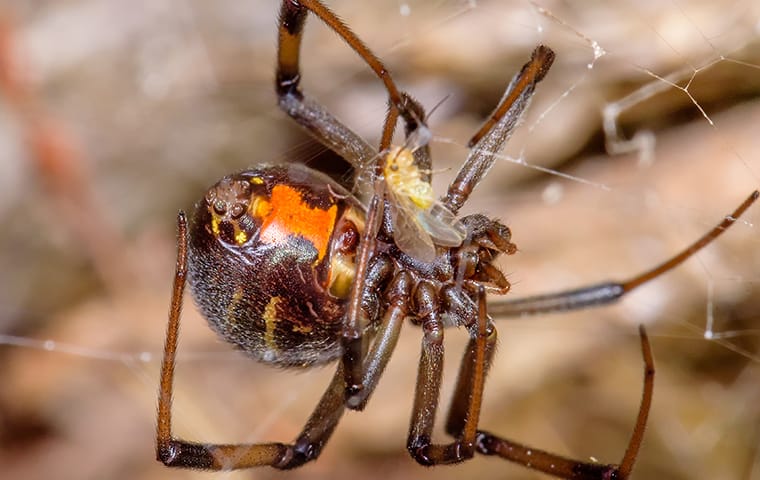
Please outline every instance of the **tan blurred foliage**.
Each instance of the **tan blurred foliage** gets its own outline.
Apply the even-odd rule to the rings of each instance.
[[[189,208],[220,175],[260,162],[300,161],[321,167],[324,153],[276,108],[273,80],[277,1],[77,0],[50,2],[4,1],[0,14],[18,53],[18,67],[1,73],[24,76],[29,91],[0,96],[0,335],[0,360],[0,477],[16,479],[104,479],[210,478],[212,474],[169,470],[154,461],[155,394],[173,264],[175,211]],[[329,3],[387,63],[398,82],[430,108],[443,101],[431,118],[439,192],[466,154],[465,144],[537,42],[547,43],[559,57],[507,151],[510,157],[572,176],[568,178],[500,160],[466,209],[500,217],[511,227],[520,252],[503,263],[516,295],[553,291],[611,278],[625,278],[664,259],[703,234],[760,184],[760,38],[760,10],[755,2],[599,2],[416,1],[344,2]],[[648,324],[658,368],[650,425],[634,478],[760,479],[760,301],[760,209],[756,206],[726,236],[671,275],[641,289],[618,306],[566,315],[500,323],[500,351],[487,385],[482,424],[491,431],[569,456],[615,463],[623,453],[638,407],[642,376],[636,324]],[[183,319],[175,415],[178,434],[200,441],[290,440],[299,430],[331,374],[330,369],[298,374],[277,371],[255,364],[217,341],[188,301]],[[319,461],[287,474],[267,469],[212,475],[216,478],[540,478],[538,474],[486,457],[455,467],[425,469],[412,462],[404,449],[419,347],[419,332],[410,325],[375,396],[364,414],[348,413]],[[307,24],[303,71],[305,88],[365,137],[376,142],[385,108],[382,86],[335,36],[313,19]],[[623,138],[651,131],[652,148],[607,156],[601,111],[632,94],[642,94],[618,118]],[[445,410],[465,334],[452,330],[441,410]],[[65,149],[71,165],[39,163],[38,149]],[[714,314],[715,332],[732,331],[733,337],[704,340],[705,321]],[[43,141],[36,142],[29,118],[46,119]]]

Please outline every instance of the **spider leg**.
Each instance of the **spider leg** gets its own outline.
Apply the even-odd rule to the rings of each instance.
[[[299,75],[297,63],[301,36],[307,10],[311,12],[327,25],[351,47],[365,62],[381,80],[388,91],[391,102],[404,111],[402,97],[388,70],[384,65],[361,40],[356,34],[319,0],[283,0],[281,8],[280,25],[279,31],[281,48],[279,53],[281,62],[284,54],[295,62],[286,62],[283,66],[290,67],[284,70],[279,68],[277,79],[278,85],[286,86],[293,82],[297,84]]]
[[[426,113],[423,106],[419,102],[406,92],[401,92],[402,103],[400,107],[389,100],[389,109],[384,122],[379,151],[382,152],[387,151],[390,147],[399,116],[400,114],[404,122],[407,145],[404,147],[412,149],[415,164],[420,171],[424,181],[430,183],[432,167],[432,161],[427,137],[430,133],[426,124]],[[377,164],[377,175],[381,175],[385,162],[385,158],[379,158]],[[412,136],[418,129],[422,129],[422,140],[415,142]],[[408,143],[417,143],[412,146]]]
[[[643,394],[635,427],[623,458],[619,465],[613,465],[579,462],[502,438],[485,431],[477,431],[476,447],[478,452],[485,455],[496,455],[506,459],[560,478],[579,480],[627,479],[631,472],[641,445],[651,404],[654,385],[654,363],[648,338],[643,326],[640,329],[642,353],[645,365]],[[456,390],[457,396],[467,395],[464,391]]]
[[[351,163],[354,168],[370,165],[377,156],[377,152],[363,139],[342,123],[317,101],[303,94],[299,87],[301,77],[299,65],[300,61],[300,49],[304,25],[308,11],[311,10],[343,37],[355,38],[354,34],[320,3],[308,1],[298,3],[287,0],[283,0],[279,20],[278,55],[276,78],[276,91],[279,98],[278,102],[281,109],[285,112],[323,144]]]
[[[382,374],[396,346],[401,328],[408,313],[409,296],[413,280],[410,274],[405,271],[400,271],[392,281],[385,296],[389,305],[385,311],[383,320],[369,352],[365,357],[360,388],[354,390],[353,394],[347,397],[346,401],[348,408],[360,411],[364,409]]]
[[[365,229],[362,236],[357,256],[356,279],[353,284],[347,307],[345,321],[342,328],[341,339],[343,354],[341,360],[344,372],[345,388],[345,399],[355,398],[360,394],[363,388],[362,381],[364,373],[363,357],[367,347],[368,340],[365,331],[370,320],[362,307],[362,301],[367,290],[366,280],[368,275],[370,260],[375,251],[375,241],[379,231],[383,208],[382,198],[383,188],[383,182],[379,181],[374,182],[375,188],[375,193],[371,199],[367,214]]]
[[[481,286],[479,290],[479,303],[477,315],[477,321],[467,326],[470,336],[469,342],[461,362],[453,397],[449,411],[445,428],[447,433],[457,439],[466,438],[472,442],[477,426],[477,415],[472,415],[470,411],[473,405],[473,398],[476,394],[481,395],[486,376],[490,368],[495,351],[498,334],[496,329],[487,314],[485,289]]]
[[[457,420],[455,441],[445,444],[432,444],[431,439],[438,404],[442,376],[443,346],[443,325],[435,308],[434,292],[428,283],[421,283],[414,295],[418,309],[425,309],[421,316],[424,334],[411,423],[407,444],[407,448],[414,459],[422,465],[432,465],[457,463],[471,458],[475,452],[477,430],[486,370],[495,346],[496,332],[487,317],[486,310],[485,290],[481,286],[478,291],[479,303],[477,321],[470,325],[470,341],[462,363],[462,372],[466,372],[467,378],[460,376],[458,388],[467,389],[466,393],[455,401],[454,408],[463,420]],[[453,424],[450,418],[449,424]]]
[[[475,187],[487,173],[517,125],[534,92],[536,84],[543,79],[554,61],[555,53],[548,47],[540,45],[533,51],[531,58],[509,84],[499,104],[489,118],[469,141],[470,153],[458,173],[456,178],[449,186],[447,194],[440,200],[452,212],[456,214],[469,197]]]
[[[388,92],[390,108],[386,120],[380,149],[388,148],[399,114],[404,119],[408,133],[415,130],[425,114],[417,102],[398,90],[388,70],[360,39],[332,12],[319,0],[305,0],[299,1],[283,0],[279,20],[278,55],[276,86],[280,107],[321,142],[350,162],[358,173],[374,163],[380,172],[384,159],[366,142],[338,120],[317,102],[305,96],[299,88],[300,78],[299,58],[303,31],[308,12],[314,14],[343,39],[367,64],[383,82]],[[346,397],[351,408],[362,409],[376,381],[373,369],[368,372],[371,389],[364,381],[365,375],[363,361],[368,342],[363,332],[370,320],[360,306],[368,287],[365,281],[369,260],[374,254],[374,244],[383,214],[383,185],[376,174],[373,191],[359,192],[366,199],[370,199],[365,230],[362,238],[357,264],[356,281],[349,300],[346,318],[342,333],[343,354],[342,361],[346,386]],[[383,368],[395,343],[389,339],[388,343],[380,342],[373,354],[380,364],[371,363],[367,368]],[[358,187],[365,184],[357,181]]]
[[[370,320],[362,306],[366,301],[366,296],[380,289],[383,282],[393,267],[390,261],[382,255],[370,260],[375,250],[375,240],[378,234],[382,213],[382,193],[383,182],[379,179],[376,183],[376,194],[372,197],[358,255],[356,277],[364,281],[355,281],[349,298],[347,311],[341,339],[343,349],[342,362],[344,375],[346,404],[349,409],[363,410],[370,396],[374,390],[395,348],[403,321],[406,317],[413,280],[407,272],[401,271],[391,280],[383,299],[388,305],[370,349],[370,336],[364,332]]]
[[[561,292],[502,301],[489,304],[489,313],[495,317],[508,317],[574,310],[613,303],[637,287],[650,281],[666,273],[679,265],[712,242],[734,224],[737,219],[760,197],[760,191],[754,191],[747,199],[713,228],[699,239],[679,253],[653,268],[624,281],[619,282],[613,281]]]
[[[171,423],[172,419],[171,410],[175,361],[179,332],[180,316],[187,273],[187,222],[184,212],[178,214],[178,253],[168,325],[161,369],[160,387],[158,401],[157,444],[157,458],[168,466],[215,470],[226,470],[268,465],[280,469],[294,468],[316,458],[327,441],[345,410],[344,401],[344,389],[342,365],[339,366],[329,386],[294,444],[272,443],[242,444],[205,444],[178,439],[172,435]]]
[[[210,444],[186,441],[173,436],[171,410],[175,361],[179,335],[180,316],[187,273],[187,222],[184,212],[178,214],[178,254],[161,372],[158,402],[157,442],[156,450],[157,458],[167,466],[213,470],[227,470],[266,466],[282,469],[295,468],[317,458],[332,434],[347,406],[344,364],[340,363],[328,387],[294,443]],[[377,339],[363,363],[367,365],[366,372],[360,383],[363,387],[352,408],[363,406],[374,389],[396,343],[401,325],[407,314],[406,307],[412,282],[411,276],[405,272],[400,272],[391,283],[388,296],[391,305],[378,329]],[[391,267],[379,261],[372,263],[376,270],[371,273],[371,278],[382,280]],[[370,281],[368,285],[374,288],[377,284]]]
[[[423,118],[409,104],[409,97],[398,90],[387,68],[356,35],[356,34],[319,0],[302,0],[297,2],[290,0],[283,0],[280,13],[278,43],[278,58],[276,78],[276,89],[279,99],[279,106],[290,116],[310,132],[322,143],[348,161],[356,168],[367,167],[377,156],[377,152],[365,141],[344,125],[319,103],[303,94],[299,87],[301,77],[299,65],[301,41],[307,13],[310,11],[327,25],[347,43],[365,62],[382,81],[388,92],[390,105],[395,115],[401,114],[407,125],[414,125]],[[385,122],[387,126],[395,126],[395,118]]]

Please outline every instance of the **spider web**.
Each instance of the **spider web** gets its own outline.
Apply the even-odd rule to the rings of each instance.
[[[277,2],[143,1],[126,9],[122,2],[81,0],[61,4],[13,4],[13,23],[39,103],[76,145],[75,165],[62,170],[36,165],[22,140],[27,132],[12,105],[0,103],[0,207],[4,228],[0,240],[0,469],[11,478],[208,478],[205,473],[166,470],[153,460],[155,396],[174,256],[174,216],[179,207],[188,209],[215,178],[256,163],[296,160],[321,167],[327,159],[322,148],[300,133],[276,108],[272,87]],[[760,144],[756,137],[760,83],[760,11],[753,1],[611,2],[575,6],[562,2],[449,1],[330,2],[332,6],[389,66],[397,81],[429,107],[440,104],[431,117],[436,191],[442,192],[467,152],[465,144],[537,42],[557,51],[557,60],[504,154],[469,202],[464,213],[483,212],[502,219],[511,228],[520,253],[501,262],[517,296],[561,290],[608,279],[624,279],[669,257],[706,232],[760,185]],[[717,242],[668,275],[637,290],[617,306],[568,314],[499,322],[501,345],[487,384],[482,426],[517,440],[576,458],[616,462],[622,454],[639,404],[642,370],[635,325],[647,324],[657,363],[655,402],[634,478],[759,478],[760,273],[760,207],[755,206]],[[174,413],[177,433],[189,439],[213,442],[289,440],[298,432],[331,375],[331,368],[295,375],[255,364],[216,340],[188,301],[183,316]],[[306,478],[541,477],[522,468],[483,457],[451,469],[422,469],[409,460],[404,448],[419,347],[419,330],[409,327],[366,413],[346,415],[319,461],[286,475]],[[359,133],[376,143],[385,109],[383,90],[350,51],[315,21],[308,21],[304,51],[304,87]],[[447,336],[447,366],[440,410],[446,409],[465,336],[452,330]],[[267,478],[282,475],[266,469],[216,475],[225,478]]]

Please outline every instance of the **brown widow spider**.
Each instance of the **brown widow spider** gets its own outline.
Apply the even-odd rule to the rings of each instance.
[[[486,291],[504,295],[510,285],[493,262],[500,255],[516,252],[508,227],[481,214],[455,217],[509,137],[555,57],[551,49],[540,44],[520,72],[513,78],[496,109],[469,142],[471,151],[444,197],[435,202],[429,187],[431,163],[423,106],[398,89],[382,62],[320,0],[283,0],[280,14],[276,88],[281,108],[327,147],[351,163],[356,172],[372,171],[372,179],[357,183],[355,196],[319,173],[302,166],[264,166],[229,175],[214,185],[197,205],[189,225],[182,211],[178,217],[178,257],[162,366],[158,407],[157,458],[168,466],[216,470],[268,466],[291,469],[317,458],[346,409],[363,410],[393,351],[405,318],[422,327],[423,335],[416,389],[407,447],[413,459],[424,465],[453,464],[473,457],[475,453],[498,456],[558,477],[577,479],[627,478],[631,473],[643,436],[653,393],[654,365],[645,330],[639,329],[645,366],[643,395],[633,433],[620,465],[579,462],[521,444],[479,429],[478,422],[484,384],[498,338],[491,318],[578,309],[614,302],[632,290],[674,268],[723,233],[760,195],[756,190],[736,210],[695,243],[663,263],[626,281],[603,283],[569,291],[486,304]],[[294,443],[204,444],[174,438],[171,429],[171,399],[181,306],[187,276],[196,302],[214,331],[257,360],[282,367],[309,367],[339,359],[334,377]],[[299,53],[304,24],[309,11],[329,26],[363,59],[386,86],[390,103],[378,151],[373,148],[300,90]],[[441,387],[444,327],[464,326],[471,336],[463,358],[445,428],[454,439],[448,443],[433,443],[431,438]],[[404,121],[407,145],[391,148],[391,140],[399,117]]]

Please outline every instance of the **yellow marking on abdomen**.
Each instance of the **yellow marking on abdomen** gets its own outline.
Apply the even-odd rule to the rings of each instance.
[[[234,289],[233,295],[229,304],[227,308],[227,314],[229,318],[233,318],[236,308],[240,301],[243,297],[244,292],[243,287],[239,285]]]
[[[247,233],[241,230],[238,230],[235,234],[235,239],[238,245],[243,245],[248,239]]]
[[[298,333],[306,334],[311,333],[313,329],[313,325],[304,325],[294,324],[292,328],[292,331]]]
[[[264,310],[262,317],[265,322],[265,331],[264,340],[267,347],[271,350],[277,350],[277,346],[275,342],[275,336],[274,336],[276,325],[279,320],[277,317],[276,307],[281,299],[277,296],[272,296]]]

